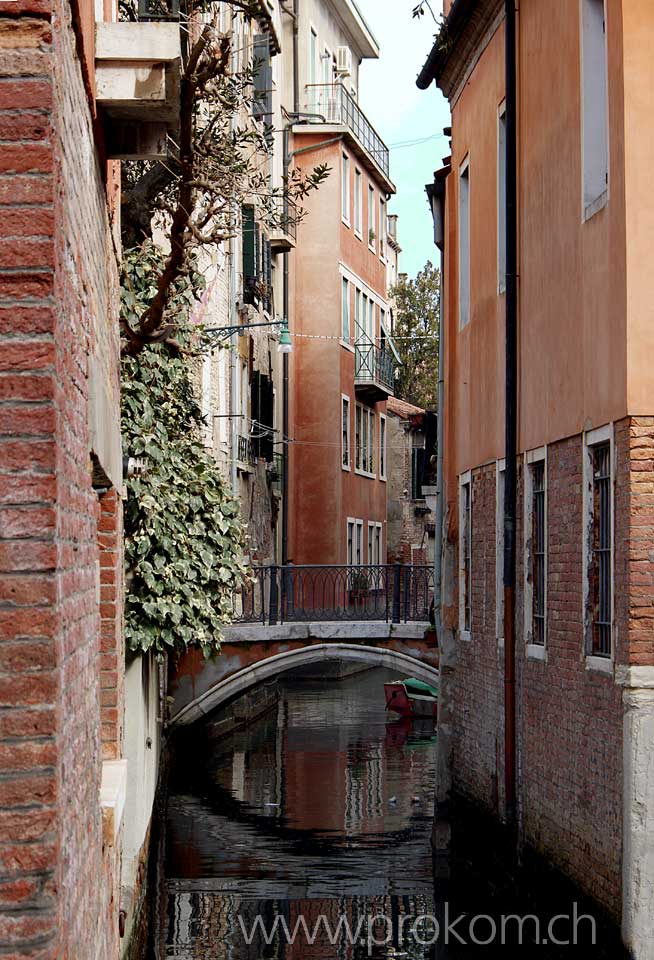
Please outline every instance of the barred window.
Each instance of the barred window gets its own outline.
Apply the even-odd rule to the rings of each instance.
[[[589,595],[591,618],[590,652],[595,656],[610,657],[612,652],[611,633],[612,579],[612,502],[610,456],[610,443],[603,443],[590,448],[592,467],[592,525],[589,564]]]
[[[471,479],[460,480],[460,519],[459,542],[459,585],[460,589],[459,604],[459,612],[460,630],[469,636],[471,631],[472,603],[471,555],[472,551],[472,496]]]
[[[539,645],[545,645],[546,555],[546,522],[545,499],[545,461],[540,461],[531,465],[533,498],[532,505],[532,573],[533,579],[532,634],[532,643]]]

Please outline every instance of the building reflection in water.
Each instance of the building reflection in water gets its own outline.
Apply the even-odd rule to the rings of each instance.
[[[410,937],[411,923],[402,924],[402,918],[434,913],[430,844],[435,758],[433,730],[415,731],[410,725],[392,724],[384,709],[382,684],[391,674],[376,669],[344,680],[320,682],[288,679],[281,683],[278,707],[237,733],[225,737],[218,722],[209,725],[185,743],[172,777],[167,819],[161,960],[247,960],[264,957],[303,960],[367,957],[368,918],[383,916],[375,931],[379,941],[390,935],[389,943],[372,948],[374,958],[429,957],[434,954]],[[314,944],[307,942],[318,923]]]

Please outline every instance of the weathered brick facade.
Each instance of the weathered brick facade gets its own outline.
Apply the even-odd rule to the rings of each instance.
[[[119,601],[121,576],[119,483],[96,428],[98,403],[110,414],[109,443],[116,446],[118,405],[117,262],[109,215],[114,169],[98,160],[87,69],[79,60],[83,47],[92,49],[92,32],[82,39],[76,6],[57,0],[18,0],[0,11],[0,572],[0,753],[0,952],[12,956],[85,960],[114,958],[118,951],[119,846],[103,836],[100,790],[102,756],[120,755],[121,631],[113,604]],[[103,550],[100,565],[98,532]]]
[[[583,439],[580,434],[547,447],[547,626],[545,659],[527,657],[523,618],[524,584],[524,467],[521,459],[518,472],[517,579],[517,746],[519,819],[524,840],[562,869],[618,919],[622,902],[623,812],[623,692],[619,677],[621,667],[652,665],[652,589],[654,569],[651,541],[654,524],[654,419],[633,417],[614,424],[614,668],[607,673],[589,669],[584,653],[583,626]],[[466,760],[454,763],[454,789],[502,815],[503,806],[504,756],[504,651],[496,624],[496,532],[497,514],[496,465],[492,462],[472,471],[472,640],[457,639],[456,668],[452,675],[453,755]],[[458,570],[458,525],[451,524],[448,540],[448,566]],[[458,620],[458,588],[445,612],[447,625],[456,631]]]

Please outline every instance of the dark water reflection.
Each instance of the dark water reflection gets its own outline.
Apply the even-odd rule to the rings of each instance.
[[[407,959],[417,960],[490,956],[620,958],[624,956],[612,935],[604,946],[536,946],[528,931],[523,945],[462,946],[453,937],[447,946],[442,935],[432,946],[433,927],[413,923],[419,915],[437,916],[442,926],[444,906],[468,915],[517,911],[520,892],[512,877],[502,887],[484,830],[472,840],[467,827],[459,831],[461,862],[451,871],[450,857],[435,884],[430,843],[433,809],[436,745],[432,730],[390,721],[384,709],[382,685],[391,673],[377,669],[346,680],[313,682],[289,679],[280,682],[279,706],[241,731],[226,737],[215,724],[193,733],[176,758],[170,788],[165,834],[165,865],[156,960],[319,960]],[[548,898],[553,883],[535,880],[530,895]],[[477,931],[483,940],[489,927],[482,922]],[[369,937],[369,926],[375,916],[382,916]]]
[[[302,958],[367,956],[367,946],[349,944],[347,932],[331,945],[324,924],[331,923],[335,938],[339,918],[348,918],[354,934],[357,924],[379,913],[396,921],[401,914],[432,913],[433,883],[429,840],[433,813],[435,742],[430,727],[388,722],[381,684],[393,674],[376,669],[342,681],[284,681],[278,708],[229,738],[211,737],[196,757],[190,748],[173,782],[168,806],[166,864],[168,908],[165,956],[171,960],[272,957]],[[318,920],[320,934],[312,947],[301,929],[295,944],[277,943],[267,946],[260,935],[248,946],[242,930],[250,931],[257,915],[268,924],[283,916],[291,930],[301,915],[311,931]],[[403,956],[391,945],[376,957]],[[195,773],[189,790],[189,769]],[[421,949],[410,956],[428,956]]]

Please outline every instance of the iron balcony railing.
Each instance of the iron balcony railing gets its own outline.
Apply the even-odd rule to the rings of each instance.
[[[406,565],[397,563],[380,565],[307,565],[267,566],[255,568],[253,581],[234,597],[233,616],[235,622],[270,624],[318,621],[381,621],[400,623],[429,621],[434,595],[434,569],[428,565]]]
[[[254,456],[252,442],[249,437],[239,436],[238,439],[238,448],[237,459],[243,463],[254,463]]]
[[[392,353],[369,342],[365,341],[355,343],[355,382],[360,383],[381,384],[392,392],[394,381],[394,369]]]
[[[297,231],[298,209],[297,205],[293,199],[287,195],[274,195],[271,199],[271,206],[270,213],[271,221],[270,230],[272,237],[278,233],[286,234],[295,244],[297,239]]]
[[[389,149],[383,141],[358,105],[355,99],[341,83],[334,84],[312,84],[307,86],[308,101],[306,105],[309,113],[321,115],[326,123],[344,125],[352,132],[363,148],[386,177],[390,177]]]

